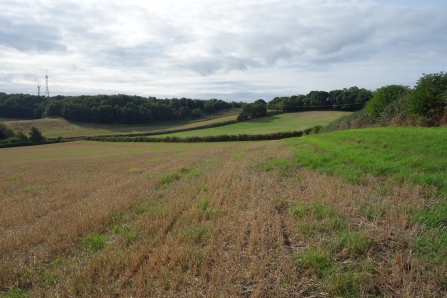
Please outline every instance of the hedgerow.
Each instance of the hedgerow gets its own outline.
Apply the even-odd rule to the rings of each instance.
[[[86,137],[85,140],[108,142],[184,142],[188,143],[195,142],[218,142],[241,141],[246,141],[269,140],[275,140],[294,137],[301,137],[304,133],[301,131],[291,131],[289,132],[282,132],[267,134],[261,134],[249,135],[247,134],[231,135],[207,136],[203,137],[187,137],[183,138],[177,137],[170,137],[150,138],[141,136],[139,137]]]

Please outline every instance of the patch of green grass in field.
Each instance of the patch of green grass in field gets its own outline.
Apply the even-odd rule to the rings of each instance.
[[[50,186],[48,185],[31,185],[33,186],[28,186],[21,189],[22,192],[27,192],[36,191],[47,188]]]
[[[416,252],[416,254],[424,259],[427,259],[430,263],[435,264],[447,266],[447,231],[443,228],[433,228],[424,230],[422,234],[412,239],[411,244],[412,250]]]
[[[167,185],[173,183],[173,182],[178,180],[182,177],[181,176],[179,173],[175,172],[170,172],[172,173],[168,173],[162,176],[160,184],[163,185]]]
[[[302,130],[309,126],[320,125],[325,125],[338,118],[347,114],[349,112],[331,111],[320,111],[316,112],[288,113],[241,122],[234,124],[225,126],[175,133],[152,136],[147,137],[198,137],[224,135],[253,134],[264,134],[289,131],[297,131]]]
[[[24,298],[29,297],[29,295],[28,291],[15,288],[17,289],[13,289],[6,291],[8,292],[1,292],[0,290],[0,297],[9,298]]]
[[[316,275],[321,278],[333,265],[332,258],[334,257],[329,253],[324,251],[320,251],[313,249],[306,250],[296,253],[292,253],[291,257],[293,262],[295,263],[300,270],[304,270]]]
[[[262,170],[269,171],[270,171],[274,169],[288,169],[291,165],[292,163],[289,161],[285,159],[281,158],[277,158],[269,157],[271,158],[267,158],[267,160],[262,167]]]
[[[244,154],[242,153],[238,153],[236,154],[234,159],[237,160],[239,160],[243,158]]]
[[[13,175],[8,178],[10,179],[8,180],[13,181],[18,179],[18,176],[17,175]]]
[[[104,248],[108,238],[106,235],[95,233],[94,233],[84,238],[83,241],[82,241],[86,248],[92,252],[95,252]]]
[[[362,182],[369,175],[391,178],[398,183],[408,180],[416,184],[434,186],[441,192],[447,192],[447,128],[388,127],[384,128],[374,128],[342,131],[283,140],[296,149],[296,159],[299,164],[313,169],[317,169],[330,174],[337,174],[355,182]]]
[[[411,218],[413,222],[424,224],[426,227],[421,234],[412,239],[412,248],[418,255],[429,260],[432,264],[443,264],[447,265],[447,201],[444,200],[436,203],[430,206],[426,206],[414,211]]]
[[[140,172],[141,170],[138,168],[131,168],[125,172],[128,174],[135,174]]]

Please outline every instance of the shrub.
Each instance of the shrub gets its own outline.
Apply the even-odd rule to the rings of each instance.
[[[15,135],[15,133],[9,128],[5,126],[1,123],[0,124],[0,140],[14,137]]]
[[[424,74],[418,81],[407,103],[408,110],[412,113],[418,115],[431,116],[436,113],[442,112],[447,105],[446,96],[447,98],[447,74],[440,72],[441,73],[429,74]]]
[[[29,140],[34,143],[40,143],[44,141],[45,141],[45,139],[39,129],[33,126],[32,126],[30,130],[29,136]]]
[[[24,133],[20,131],[20,132],[17,133],[14,138],[16,142],[28,142],[29,140],[28,136],[24,134]]]
[[[314,128],[313,127],[309,127],[309,128],[304,129],[304,133],[305,135],[309,135],[313,130]]]
[[[405,94],[410,90],[409,87],[404,86],[400,85],[389,85],[380,88],[373,92],[371,100],[366,103],[365,109],[368,115],[375,119],[381,115],[386,106]]]

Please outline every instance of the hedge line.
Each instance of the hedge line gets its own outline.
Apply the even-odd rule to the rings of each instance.
[[[233,120],[228,121],[215,123],[205,125],[198,127],[186,128],[182,129],[166,130],[154,132],[134,133],[121,134],[105,135],[99,135],[91,137],[85,136],[75,137],[63,138],[63,142],[75,141],[80,140],[89,140],[92,138],[115,138],[128,137],[151,136],[165,134],[181,132],[210,128],[224,126],[237,123],[239,121]]]
[[[193,142],[217,142],[240,141],[245,141],[268,140],[276,140],[286,138],[297,137],[301,137],[304,133],[301,131],[294,131],[290,132],[280,132],[276,133],[266,134],[246,135],[248,134],[230,135],[209,136],[201,137],[188,137],[184,138],[176,137],[149,138],[143,137],[86,137],[85,140],[108,142],[184,142],[188,143]]]
[[[29,141],[25,142],[15,142],[0,144],[0,148],[6,148],[17,147],[26,146],[41,145],[58,143],[61,141],[58,139],[54,139],[52,140],[48,140],[44,142],[41,142],[37,143]]]
[[[122,134],[104,135],[98,135],[93,137],[107,138],[128,137],[151,136],[165,134],[175,133],[180,132],[184,132],[194,130],[204,129],[217,127],[229,125],[241,122],[236,120],[230,120],[228,121],[213,123],[197,127],[195,127],[180,129],[166,130],[153,132],[133,133]],[[91,137],[82,136],[78,137],[63,138],[63,142],[75,141],[79,140],[90,139]],[[280,111],[269,111],[267,116],[271,116],[281,114],[284,112]]]

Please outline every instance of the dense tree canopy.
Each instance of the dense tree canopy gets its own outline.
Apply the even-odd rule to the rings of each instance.
[[[285,112],[313,110],[348,110],[353,111],[362,109],[364,105],[371,97],[371,91],[362,88],[352,87],[348,89],[338,90],[333,90],[329,92],[323,91],[312,91],[305,95],[296,95],[288,97],[276,97],[267,104],[270,109],[278,109]]]
[[[158,120],[167,120],[182,119],[190,117],[197,117],[206,112],[212,112],[233,107],[240,106],[240,103],[230,103],[216,99],[206,100],[190,99],[186,98],[158,99],[154,97],[146,97],[123,95],[69,96],[68,97],[58,96],[49,98],[23,94],[10,94],[0,93],[0,117],[13,117],[29,119],[34,119],[44,117],[58,116],[70,120],[82,122],[112,123],[116,122],[123,123],[148,123]]]
[[[439,73],[429,74],[425,74],[417,81],[416,85],[407,102],[407,106],[410,112],[419,115],[433,115],[440,112],[444,112],[445,107],[447,107],[447,73],[441,72]]]

